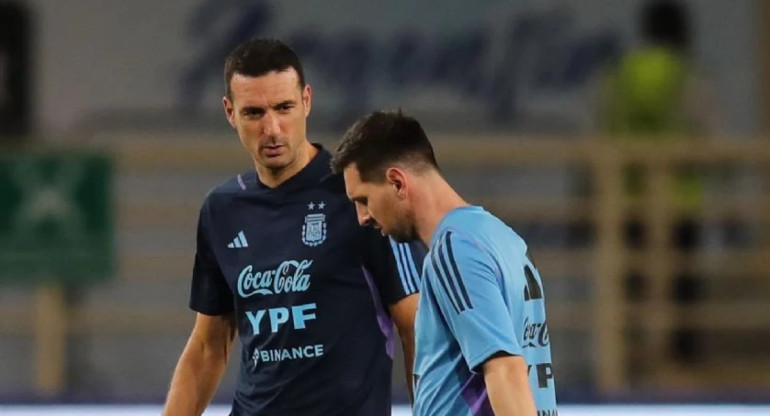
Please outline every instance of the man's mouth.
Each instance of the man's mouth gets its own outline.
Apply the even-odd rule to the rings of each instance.
[[[267,146],[263,146],[263,150],[266,155],[270,157],[271,156],[277,156],[281,154],[285,146],[286,145],[271,145]]]

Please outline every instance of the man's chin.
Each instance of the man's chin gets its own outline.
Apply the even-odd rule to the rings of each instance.
[[[266,156],[261,157],[258,163],[265,168],[271,170],[280,170],[286,168],[289,164],[284,156],[280,155],[281,156],[268,157],[264,157]]]
[[[410,235],[398,233],[392,234],[385,233],[384,231],[380,230],[381,231],[383,235],[387,235],[388,236],[398,243],[409,243],[415,241],[416,237],[410,234],[408,234]]]

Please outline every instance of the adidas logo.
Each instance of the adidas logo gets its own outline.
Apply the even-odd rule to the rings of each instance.
[[[232,242],[227,245],[228,248],[244,248],[248,247],[248,244],[244,234],[243,231],[239,231],[238,235],[236,236]]]

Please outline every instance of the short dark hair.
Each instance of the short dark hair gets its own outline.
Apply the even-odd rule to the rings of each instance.
[[[690,42],[690,22],[688,10],[681,2],[674,0],[649,0],[644,5],[641,14],[641,27],[644,38],[654,42],[685,51],[689,50]]]
[[[274,39],[259,38],[244,42],[237,46],[228,56],[225,61],[224,74],[225,87],[227,99],[232,99],[231,80],[235,73],[252,77],[258,77],[273,71],[281,72],[293,67],[298,76],[300,89],[305,87],[305,79],[303,69],[299,58],[291,48],[280,40]]]
[[[417,119],[403,115],[399,110],[391,112],[374,112],[358,120],[344,135],[332,160],[332,169],[337,173],[341,172],[350,165],[355,164],[363,181],[370,182],[381,182],[385,180],[384,175],[387,165],[395,163],[408,163],[412,168],[421,169],[431,168],[438,170],[438,166],[433,149],[425,133]]]

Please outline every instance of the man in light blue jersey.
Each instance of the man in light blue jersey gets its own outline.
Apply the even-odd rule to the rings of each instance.
[[[461,198],[441,175],[430,143],[418,121],[397,112],[375,112],[361,119],[347,131],[332,162],[334,170],[344,174],[347,195],[355,203],[359,222],[363,225],[371,225],[398,241],[422,240],[430,248],[422,269],[421,293],[416,322],[416,357],[414,369],[415,398],[414,415],[421,416],[503,415],[557,416],[554,381],[542,285],[539,273],[528,257],[526,244],[510,227],[480,207],[470,205]]]

